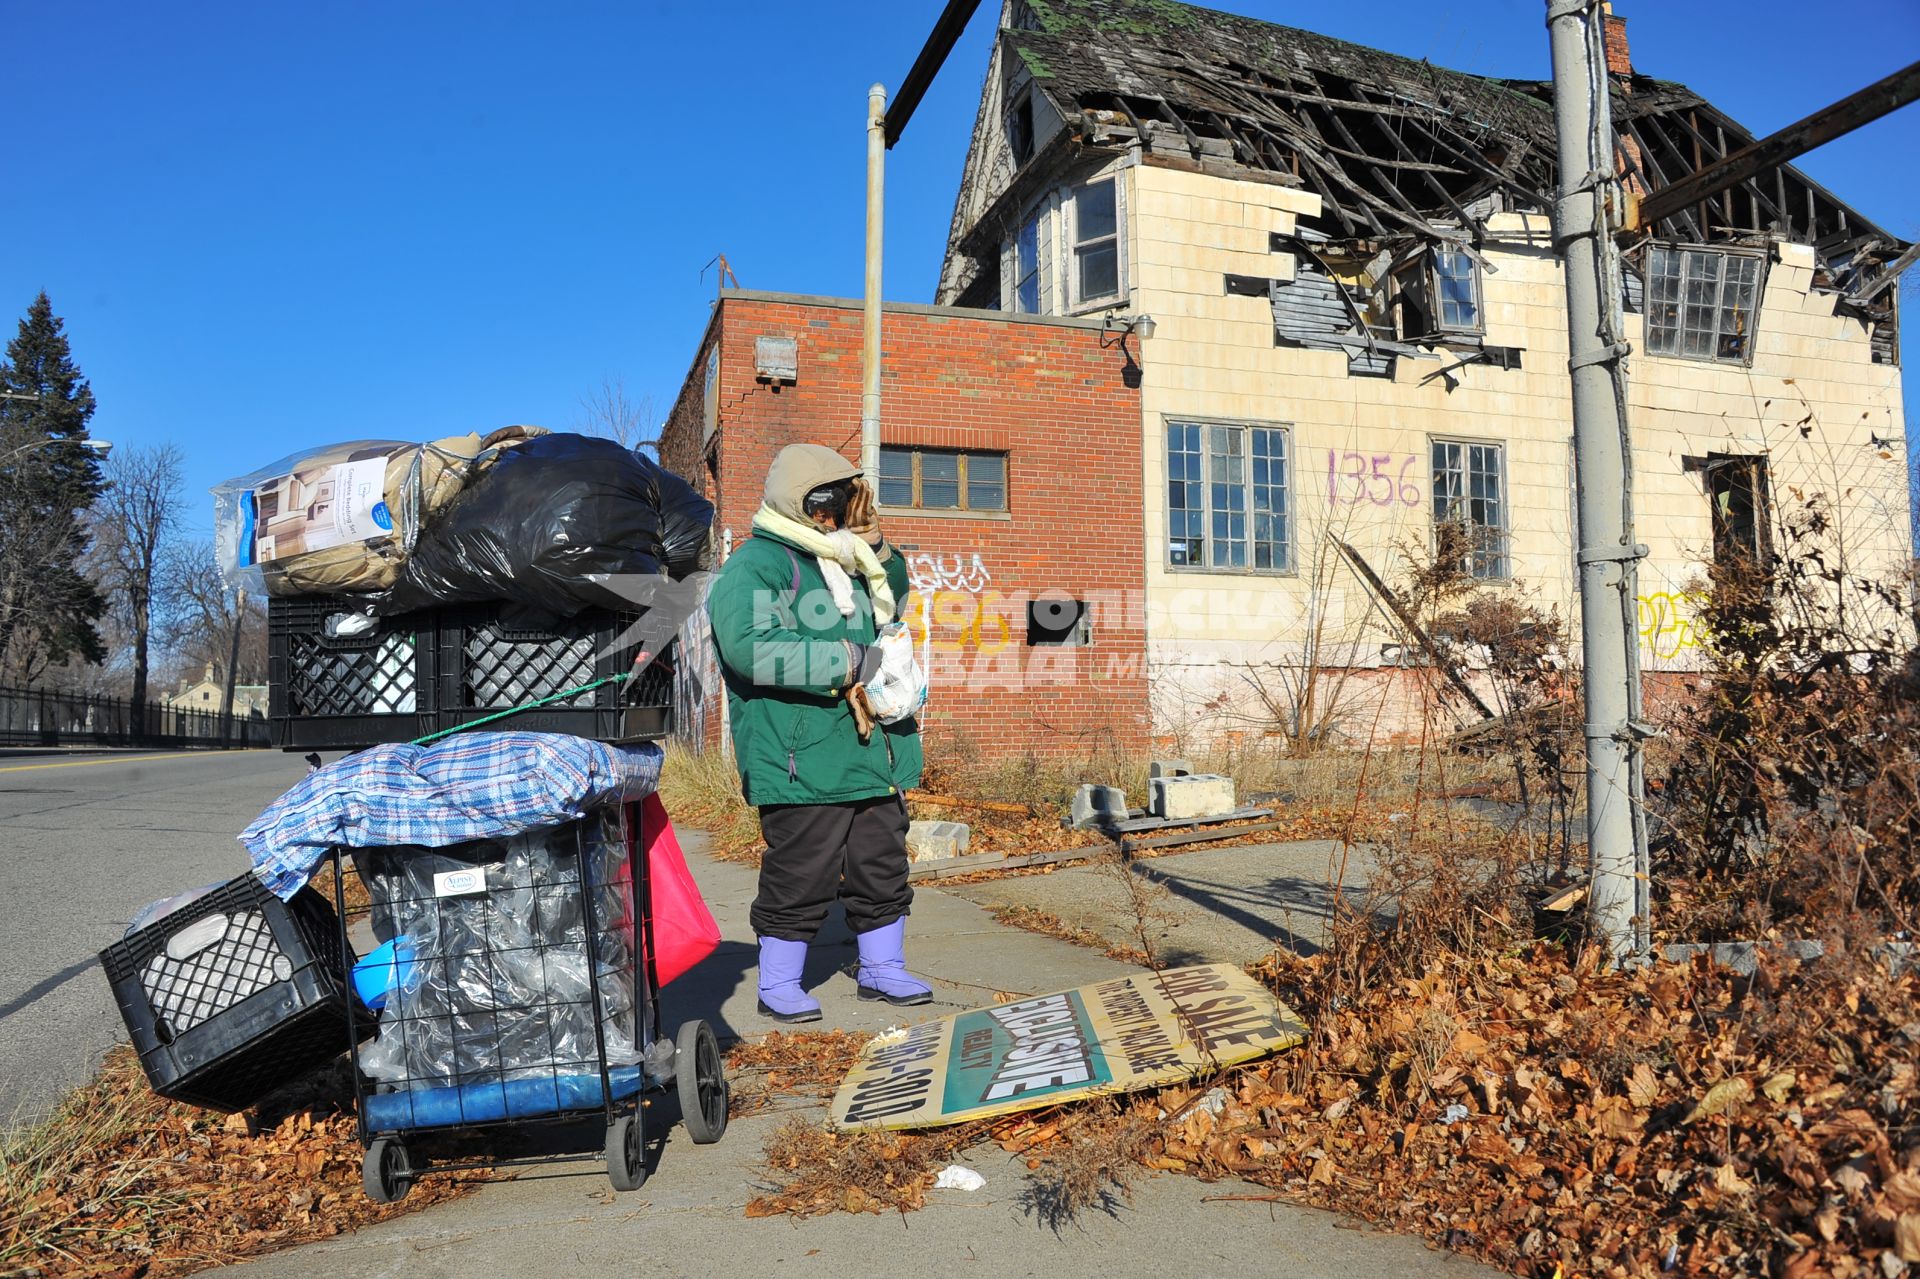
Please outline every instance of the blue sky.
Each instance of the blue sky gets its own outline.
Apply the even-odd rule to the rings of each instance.
[[[95,434],[122,443],[179,442],[196,490],[307,445],[364,437],[420,438],[517,422],[573,426],[583,397],[611,376],[665,414],[686,372],[715,287],[703,264],[725,251],[746,288],[845,295],[860,292],[866,85],[900,82],[941,8],[941,0],[662,3],[214,2],[181,5],[3,0],[9,148],[0,166],[0,320],[8,336],[36,290],[48,290],[100,399]],[[1855,0],[1843,6],[1851,39],[1832,40],[1799,0],[1730,5],[1620,0],[1640,70],[1687,83],[1759,133],[1771,130],[1905,65],[1920,53],[1920,8],[1910,0]],[[887,296],[930,300],[999,4],[987,0],[889,160]],[[1343,7],[1237,0],[1227,7],[1475,72],[1533,77],[1548,73],[1544,4],[1531,0],[1444,6],[1395,0]],[[1870,217],[1906,239],[1920,236],[1920,105],[1811,154],[1802,167]],[[210,506],[195,502],[194,531],[211,531]]]

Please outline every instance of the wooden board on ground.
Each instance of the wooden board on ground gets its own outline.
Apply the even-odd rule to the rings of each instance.
[[[871,1041],[833,1099],[831,1120],[839,1128],[913,1129],[948,1125],[1096,1096],[1162,1086],[1303,1043],[1307,1031],[1299,1017],[1234,965],[1211,964],[1134,975],[958,1014]]]

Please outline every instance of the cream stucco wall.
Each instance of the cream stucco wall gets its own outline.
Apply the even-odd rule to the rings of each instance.
[[[1298,661],[1309,632],[1322,637],[1322,658],[1375,666],[1393,658],[1377,604],[1352,572],[1326,558],[1329,532],[1355,545],[1391,583],[1405,570],[1404,548],[1431,540],[1430,443],[1435,435],[1503,444],[1514,589],[1561,611],[1575,634],[1570,410],[1561,281],[1544,217],[1504,213],[1491,219],[1482,284],[1487,344],[1521,348],[1522,368],[1400,358],[1392,379],[1351,376],[1343,352],[1276,347],[1269,300],[1224,293],[1225,274],[1289,278],[1293,254],[1270,251],[1269,236],[1320,210],[1318,196],[1283,187],[1136,164],[1128,168],[1126,243],[1134,312],[1153,315],[1157,331],[1142,353],[1149,656],[1155,676],[1157,730],[1169,733],[1214,710],[1231,723],[1263,666]],[[1649,669],[1687,669],[1696,658],[1683,592],[1703,575],[1712,535],[1701,477],[1682,471],[1683,455],[1767,453],[1777,505],[1810,488],[1844,494],[1854,572],[1895,576],[1908,555],[1904,458],[1882,459],[1867,439],[1902,434],[1899,369],[1871,364],[1864,325],[1833,313],[1833,296],[1811,291],[1811,252],[1783,244],[1770,264],[1752,366],[1637,356],[1628,365],[1639,535],[1653,553],[1642,569],[1643,660]],[[1285,426],[1290,432],[1295,570],[1282,576],[1196,571],[1168,566],[1165,422],[1170,418]],[[1642,351],[1640,316],[1628,316],[1628,338]]]

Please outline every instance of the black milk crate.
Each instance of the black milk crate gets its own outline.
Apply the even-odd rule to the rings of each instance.
[[[639,652],[632,642],[620,643],[641,615],[595,609],[540,629],[502,622],[497,605],[442,609],[438,615],[439,729],[468,724],[514,706],[547,699],[610,677],[624,677]],[[506,731],[554,732],[611,742],[664,739],[672,729],[674,645],[669,644],[627,689],[622,679],[506,717],[487,727]]]
[[[361,1010],[351,1022],[347,974],[356,960],[343,950],[337,914],[321,895],[307,887],[288,903],[277,898],[250,872],[193,901],[100,952],[100,958],[137,1054],[155,1093],[215,1110],[238,1111],[341,1055],[354,1027],[371,1034],[369,1015]]]
[[[355,608],[351,599],[304,596],[269,600],[269,698],[274,744],[285,749],[354,749],[386,742],[407,742],[440,731],[468,725],[519,705],[540,701],[627,671],[637,652],[632,643],[614,649],[640,615],[595,609],[542,628],[508,624],[498,604],[449,607],[376,622],[367,635],[330,640],[325,633],[326,618]],[[490,730],[564,733],[609,742],[660,740],[672,732],[673,650],[671,643],[627,689],[620,680],[488,723]]]
[[[435,730],[437,630],[433,613],[425,612],[389,619],[376,619],[371,631],[355,637],[329,638],[324,631],[328,617],[354,610],[354,601],[334,597],[298,596],[269,599],[269,709],[273,744],[288,749],[355,748],[382,742],[412,740]]]

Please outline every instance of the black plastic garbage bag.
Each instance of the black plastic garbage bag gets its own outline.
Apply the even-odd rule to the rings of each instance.
[[[447,604],[499,601],[563,618],[591,606],[636,612],[632,577],[665,573],[677,580],[698,570],[705,552],[714,509],[685,480],[615,441],[569,433],[541,435],[505,453],[422,533],[398,581],[389,590],[370,597],[366,610],[382,617]]]

